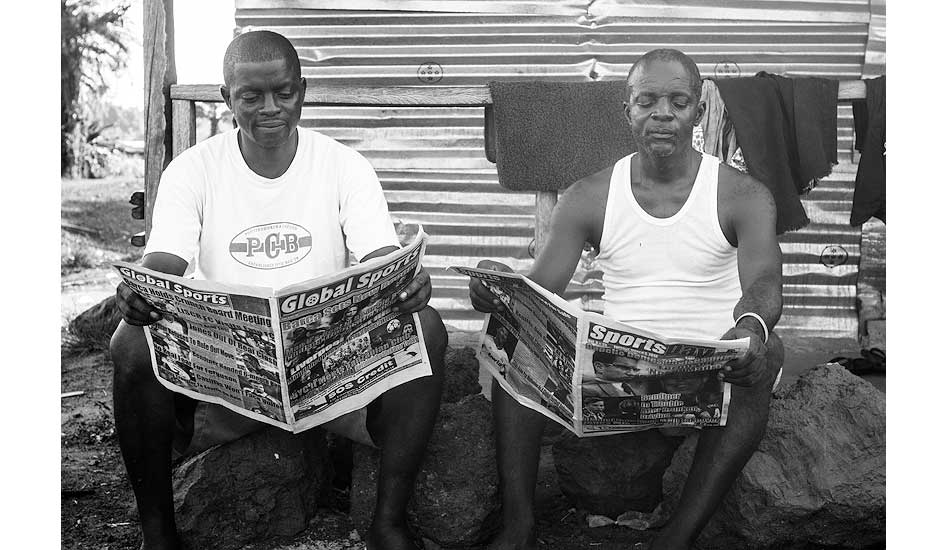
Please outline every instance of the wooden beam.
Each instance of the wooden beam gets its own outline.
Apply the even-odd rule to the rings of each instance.
[[[174,33],[173,0],[145,0],[143,24],[145,103],[145,202],[146,236],[150,232],[152,212],[161,173],[171,160],[172,142],[171,137],[172,115],[170,89],[177,79],[174,55]]]
[[[861,80],[847,80],[845,81],[840,81],[839,84],[838,97],[839,101],[843,100],[862,99],[866,98],[867,93],[865,81]]]
[[[172,118],[172,157],[176,157],[185,150],[196,143],[196,109],[194,101],[172,99]]]
[[[312,105],[345,106],[374,106],[443,107],[449,106],[468,107],[480,107],[491,103],[488,86],[468,86],[464,87],[446,86],[357,86],[321,85],[318,81],[310,83],[305,98],[305,104]],[[183,99],[206,102],[223,102],[218,85],[175,85],[171,91],[173,99]]]
[[[317,81],[312,81],[305,97],[305,105],[399,107],[484,107],[492,103],[488,86],[356,86],[322,85]],[[177,99],[206,102],[223,102],[218,85],[172,85],[171,90],[171,98]],[[866,97],[865,83],[860,80],[841,80],[839,84],[839,100],[857,99]]]
[[[535,227],[534,258],[539,257],[550,236],[550,227],[554,209],[558,200],[558,195],[557,191],[536,191],[536,198]]]

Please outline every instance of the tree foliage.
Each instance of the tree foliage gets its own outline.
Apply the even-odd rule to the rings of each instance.
[[[88,175],[87,156],[91,151],[91,142],[104,130],[92,117],[93,106],[106,87],[106,74],[111,71],[118,71],[124,67],[127,53],[126,38],[123,27],[123,18],[129,7],[129,3],[121,3],[105,8],[99,0],[61,0],[61,171],[64,176],[77,177]]]

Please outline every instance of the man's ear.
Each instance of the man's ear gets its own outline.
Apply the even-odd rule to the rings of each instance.
[[[628,124],[632,124],[632,122],[630,110],[630,105],[626,100],[623,104],[624,116]]]
[[[706,109],[706,101],[699,101],[697,108],[697,114],[693,124],[694,126],[698,126],[702,119]]]
[[[225,103],[229,109],[231,108],[230,101],[230,91],[227,85],[222,85],[219,89],[221,95]]]

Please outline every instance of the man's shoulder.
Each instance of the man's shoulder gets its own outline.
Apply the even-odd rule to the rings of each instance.
[[[192,169],[200,165],[209,164],[219,165],[227,150],[229,140],[236,139],[235,135],[237,131],[236,129],[214,135],[197,143],[186,149],[172,159],[166,170],[184,169]]]
[[[327,156],[344,160],[366,159],[361,153],[348,145],[344,144],[329,136],[311,128],[298,127],[298,131],[303,139],[300,143],[304,143],[311,149],[308,151],[316,156]]]
[[[761,182],[752,176],[737,169],[725,163],[719,163],[719,178],[720,186],[727,196],[743,195],[764,193],[770,195],[768,188]]]
[[[569,197],[575,200],[586,201],[593,201],[598,205],[601,199],[605,199],[609,189],[614,165],[610,166],[582,178],[573,183],[564,193],[565,198]]]
[[[555,222],[564,228],[582,231],[587,239],[599,240],[600,227],[604,216],[613,166],[604,169],[579,179],[566,190],[558,201]]]
[[[772,193],[766,185],[753,177],[725,164],[721,164],[719,169],[720,179],[719,204],[721,212],[726,216],[725,221],[730,224],[738,220],[749,219],[755,219],[764,220],[773,225],[776,214],[776,207]]]
[[[726,204],[760,205],[764,207],[774,208],[774,200],[771,192],[766,185],[757,179],[726,164],[722,163],[719,167],[720,199],[724,200]]]

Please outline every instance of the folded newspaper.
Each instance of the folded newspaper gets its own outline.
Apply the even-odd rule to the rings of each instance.
[[[483,281],[504,306],[502,311],[486,315],[477,356],[482,367],[490,372],[503,388],[520,403],[545,415],[582,437],[636,431],[657,427],[726,425],[730,399],[730,385],[718,380],[718,372],[726,362],[744,355],[749,345],[748,338],[736,340],[708,340],[671,338],[617,322],[597,313],[583,311],[519,274],[453,266],[454,271]]]
[[[165,387],[193,398],[219,404],[251,418],[298,433],[362,407],[392,387],[432,373],[417,313],[401,314],[394,309],[394,294],[408,283],[420,269],[427,237],[420,226],[410,244],[397,251],[326,276],[278,289],[217,283],[168,275],[123,262],[113,264],[127,284],[164,315],[161,319],[145,330],[155,374]]]

